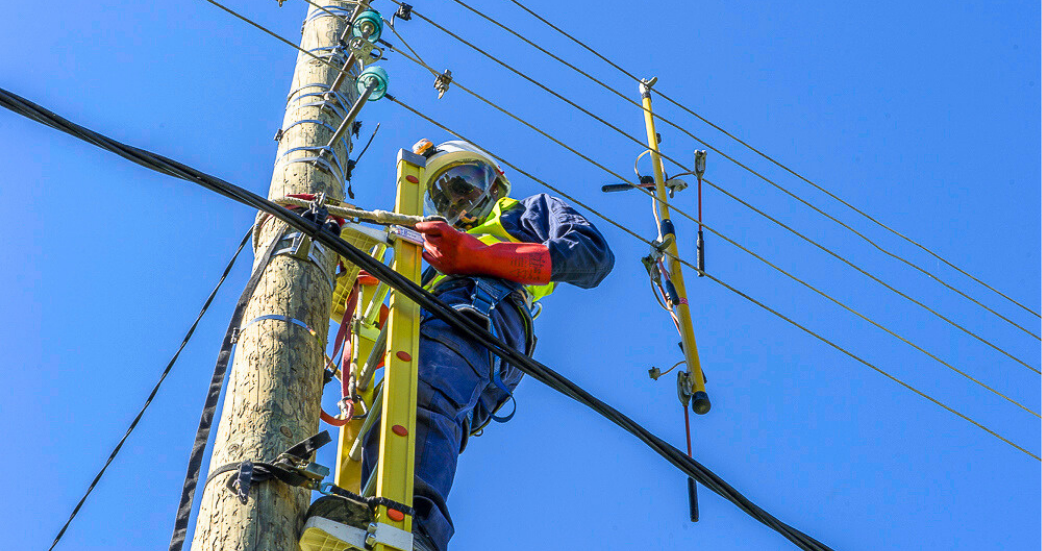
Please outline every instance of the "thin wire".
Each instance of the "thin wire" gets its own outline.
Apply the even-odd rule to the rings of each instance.
[[[1041,419],[1042,415],[1005,395],[957,368],[935,355],[878,323],[799,278],[717,231],[704,223],[703,227],[712,233],[720,237],[732,245],[742,250],[795,281],[894,337],[969,380],[1000,397]]]
[[[955,265],[928,248],[886,225],[819,185],[805,177],[749,144],[682,104],[662,92],[658,91],[659,96],[692,115],[764,158],[795,176],[874,223],[921,249],[942,262],[981,285],[1037,317],[1042,318],[1040,314],[989,285]],[[635,81],[639,83],[642,79],[627,71],[592,48],[550,22],[516,0],[509,0],[513,3],[537,19],[571,40]],[[934,275],[914,266],[947,287],[948,285]]]
[[[215,0],[204,0],[246,23],[304,54],[348,77],[354,78],[350,73],[318,56],[304,49],[271,30],[257,23]],[[332,15],[337,16],[325,8],[319,8]]]
[[[853,233],[881,252],[904,263],[930,277],[946,287],[1036,339],[1042,341],[1041,337],[997,312],[915,264],[885,249],[863,234],[763,175],[723,152],[672,121],[652,112],[651,115],[674,127],[703,145],[832,221]],[[643,143],[584,109],[474,45],[415,11],[413,13],[421,19],[496,62],[576,108],[638,143]],[[632,99],[553,54],[460,0],[452,0],[524,41],[549,56],[590,79],[643,111],[648,112],[642,105]],[[667,159],[688,171],[680,162],[663,155]],[[396,4],[399,0],[390,0]]]
[[[682,361],[676,363],[672,367],[665,371],[660,374],[659,376],[665,375],[669,373],[675,369],[677,367],[685,363],[687,361],[685,360],[680,360]],[[690,442],[689,444],[689,456],[690,454]]]
[[[355,163],[358,163],[367,150],[373,141],[380,127],[379,121],[374,128],[374,130],[366,144],[355,160]]]
[[[901,291],[831,250],[734,195],[711,181],[703,178],[702,181],[723,193],[732,199],[834,257],[893,292],[980,341],[1036,373],[1042,373],[1040,370],[1014,356],[1008,352]],[[460,83],[458,78],[452,82],[462,90],[524,125],[616,178],[620,179],[656,201],[662,202],[656,195],[630,182],[626,178],[611,170],[544,131]],[[414,58],[392,46],[387,47],[405,58],[429,70],[433,70],[421,60]],[[673,211],[692,221],[708,227],[683,210],[671,205]],[[724,237],[715,230],[710,231]],[[657,220],[657,210],[653,209]],[[1033,413],[1031,409],[1026,410]]]
[[[973,332],[874,276],[839,255],[807,237],[707,179],[703,178],[703,182],[765,218],[780,226],[844,262],[885,287],[926,310],[937,317],[1031,370],[1037,373],[1041,371]],[[430,23],[510,70],[619,133],[644,147],[647,147],[636,138],[550,89],[545,86],[466,41],[414,11],[413,14]],[[460,84],[457,77],[452,82],[463,90],[496,109],[536,131],[547,138],[605,171],[637,188],[657,201],[661,201],[656,196],[597,163],[538,128]],[[404,57],[431,70],[426,64],[393,47],[388,47]],[[674,205],[670,205],[673,211],[698,224],[697,219]],[[659,153],[660,157],[667,159],[688,172],[693,172],[679,162],[665,154]]]
[[[251,229],[243,238],[238,248],[230,260],[216,285],[205,301],[197,317],[190,327],[178,348],[168,363],[141,409],[130,424],[126,432],[114,448],[103,466],[92,481],[84,494],[74,508],[68,519],[59,531],[48,550],[53,550],[63,536],[91,493],[97,485],[104,474],[142,418],[185,347],[193,335],[197,327],[232,269],[237,259],[253,233]]]
[[[405,39],[396,29],[392,24],[388,24],[388,26],[396,37],[400,40],[419,62],[419,64],[428,70],[435,76],[439,76],[440,73],[428,65],[422,58],[417,51],[413,49]],[[310,3],[310,0],[304,0],[306,1]]]
[[[1002,441],[1041,462],[1042,458],[1016,444],[976,421],[926,394],[869,362],[751,297],[698,268],[690,263],[676,256],[670,255],[682,264],[744,298],[865,365],[950,412],[974,425]],[[629,228],[619,223],[567,193],[515,165],[481,145],[472,141],[390,95],[385,95],[387,99],[442,130],[447,132],[488,152],[512,169],[556,193],[640,241],[650,246],[653,244]]]

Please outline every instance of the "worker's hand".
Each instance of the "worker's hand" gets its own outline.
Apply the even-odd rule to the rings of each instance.
[[[457,230],[444,221],[418,222],[414,228],[425,236],[423,257],[426,261],[441,273],[451,275],[470,275],[475,273],[471,261],[480,256],[482,250],[489,248],[473,236]]]
[[[473,236],[457,230],[444,221],[418,223],[414,228],[425,235],[423,258],[441,273],[452,275],[481,275],[497,277],[525,284],[546,284],[551,280],[551,263],[549,251],[545,244],[533,243],[514,243],[506,242],[486,245]]]

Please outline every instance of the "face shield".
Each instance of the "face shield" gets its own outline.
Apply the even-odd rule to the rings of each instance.
[[[443,216],[451,226],[465,227],[481,222],[491,211],[500,192],[500,186],[496,185],[497,173],[490,165],[478,162],[466,162],[449,166],[431,179],[428,184],[424,204],[425,216]]]

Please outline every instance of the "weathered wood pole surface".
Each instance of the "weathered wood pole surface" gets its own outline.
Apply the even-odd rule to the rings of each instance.
[[[324,354],[332,292],[330,283],[335,267],[335,254],[318,263],[285,254],[273,257],[245,313],[209,469],[246,460],[270,462],[290,446],[314,434],[318,430]],[[349,135],[333,147],[338,162],[325,155],[329,170],[314,162],[293,161],[319,155],[319,151],[299,148],[324,148],[356,96],[351,78],[340,89],[344,105],[323,105],[323,94],[339,72],[303,54],[298,54],[269,193],[270,199],[292,194],[325,192],[332,199],[344,198],[342,170],[348,160]],[[246,505],[225,489],[224,475],[205,487],[192,547],[193,551],[228,550],[295,550],[311,492],[272,481],[253,485]],[[347,56],[334,48],[347,24],[311,6],[304,24],[300,45],[341,68]],[[257,247],[264,249],[276,235],[281,224],[268,220],[260,230]],[[348,18],[356,2],[323,0],[323,5]],[[251,320],[270,315],[283,316],[250,324]],[[315,332],[309,330],[287,320],[300,320]],[[274,67],[257,67],[264,72],[274,71]]]

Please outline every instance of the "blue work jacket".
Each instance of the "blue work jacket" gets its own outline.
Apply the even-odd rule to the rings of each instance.
[[[503,213],[500,221],[506,231],[520,241],[546,244],[551,258],[551,282],[568,283],[583,288],[594,288],[613,270],[615,258],[604,237],[588,220],[562,200],[545,194],[538,194],[519,201],[520,205]]]

